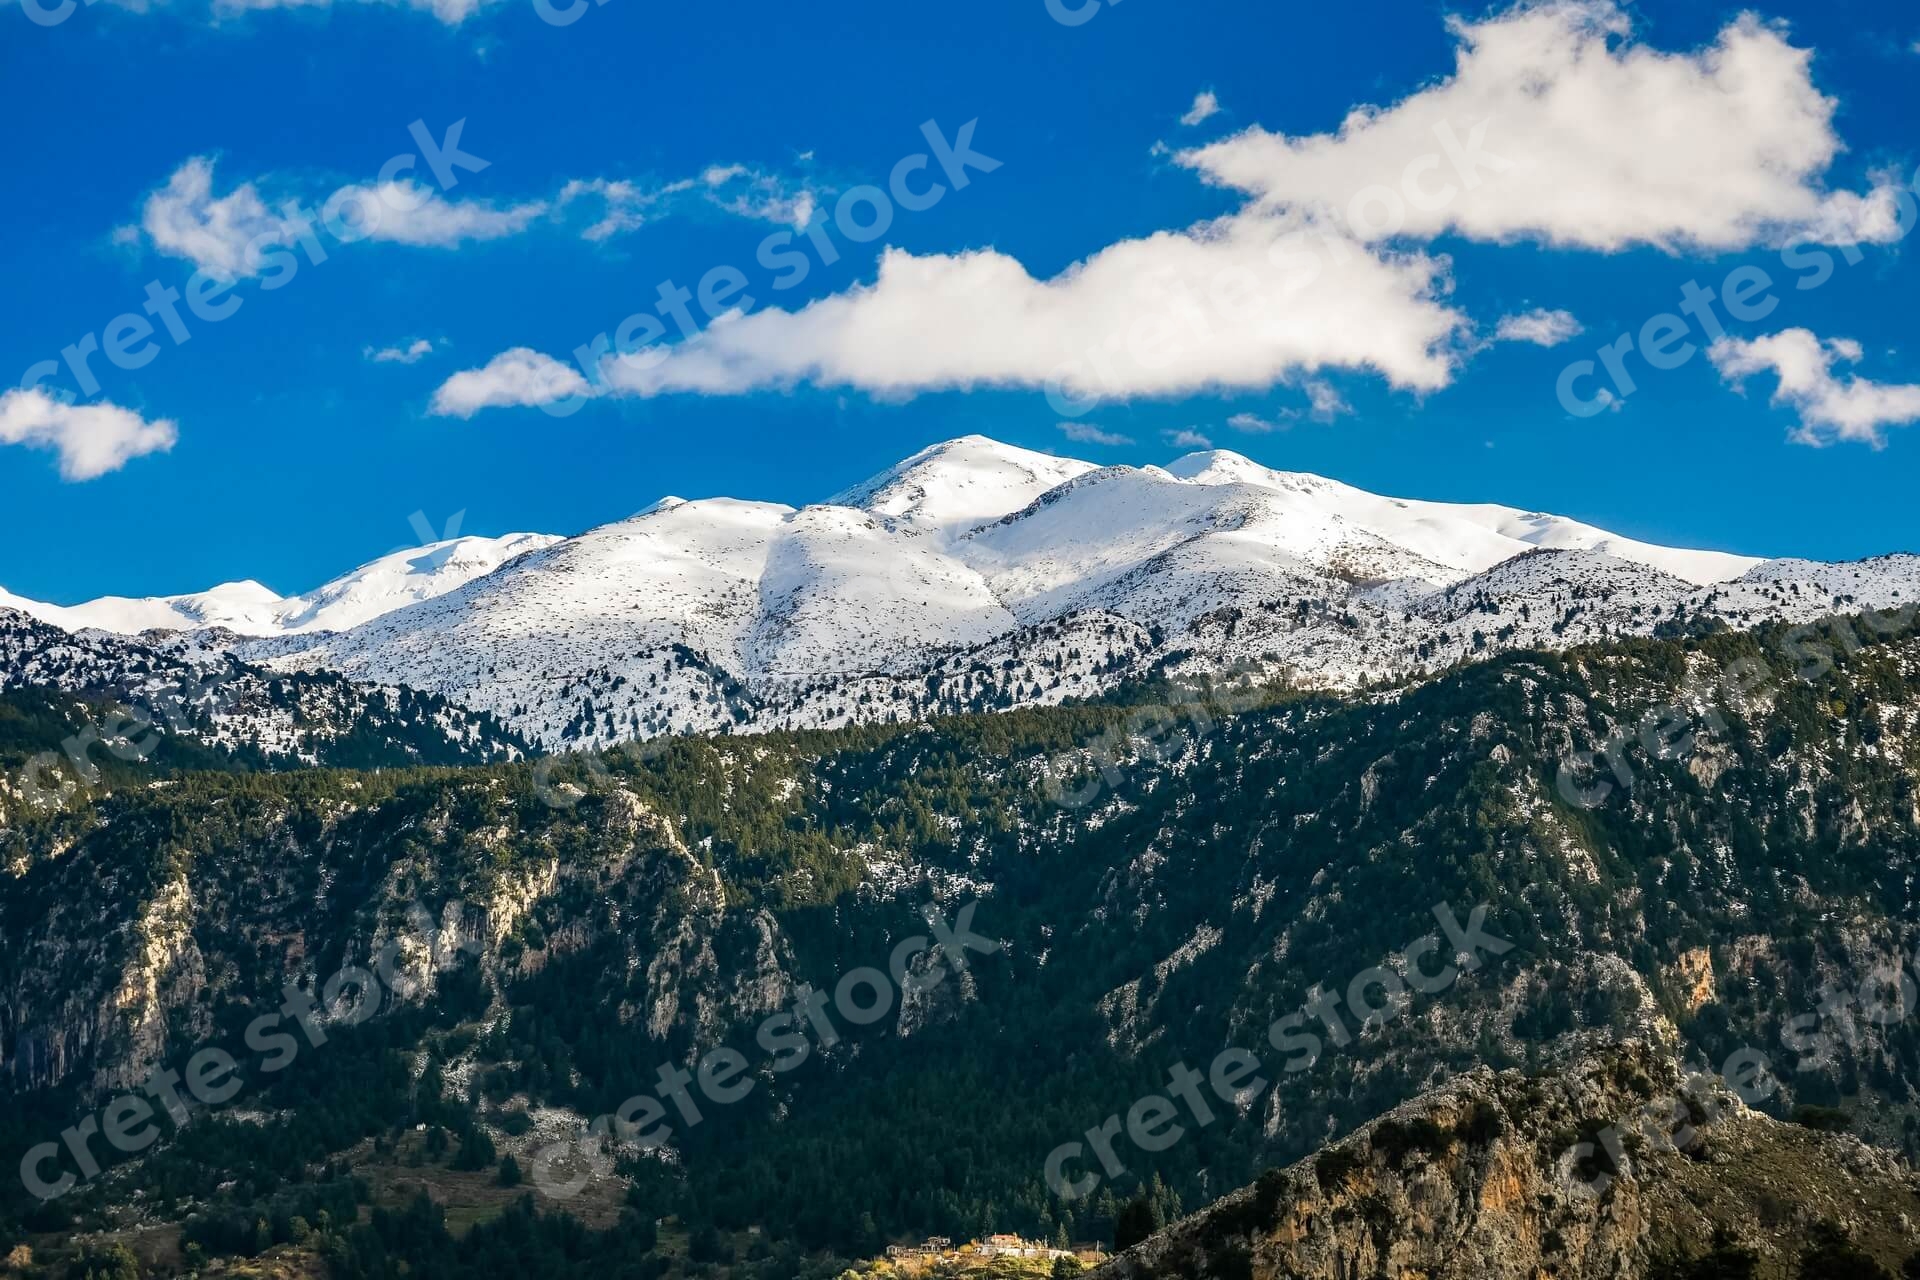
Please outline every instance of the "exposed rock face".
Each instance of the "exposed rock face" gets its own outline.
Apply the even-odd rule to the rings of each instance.
[[[1538,1079],[1480,1069],[1412,1102],[1295,1167],[1275,1171],[1117,1258],[1099,1273],[1105,1280],[1235,1278],[1302,1280],[1411,1277],[1433,1280],[1639,1280],[1664,1252],[1702,1252],[1721,1228],[1761,1255],[1763,1274],[1784,1274],[1817,1223],[1833,1222],[1894,1270],[1920,1246],[1920,1177],[1896,1158],[1850,1137],[1821,1134],[1752,1112],[1722,1082],[1683,1078],[1666,1059],[1644,1046],[1628,1045],[1593,1055],[1562,1075]]]
[[[791,991],[789,946],[770,912],[730,907],[714,874],[691,856],[673,828],[632,794],[613,785],[571,808],[522,803],[499,777],[475,777],[366,796],[364,803],[249,798],[241,787],[191,802],[192,848],[174,846],[137,803],[11,879],[0,938],[0,1070],[16,1088],[45,1088],[77,1080],[96,1094],[131,1087],[171,1055],[214,1034],[214,1011],[240,1006],[275,1007],[288,982],[319,993],[337,972],[368,969],[403,1003],[430,998],[448,972],[471,961],[495,984],[542,969],[551,959],[612,942],[629,974],[644,973],[644,1006],[636,1015],[656,1040],[703,1045],[737,1020],[773,1009]],[[332,1017],[353,1019],[368,991],[348,982]]]
[[[193,1009],[193,1000],[206,981],[205,964],[192,934],[193,910],[192,893],[184,875],[169,879],[149,902],[134,926],[130,960],[117,987],[101,1011],[102,1043],[124,1045],[123,1054],[103,1060],[95,1071],[94,1086],[106,1090],[130,1088],[165,1051],[169,1013],[190,1009],[184,1020],[189,1032],[204,1032],[208,1023],[204,1010]]]
[[[1710,949],[1698,946],[1683,953],[1668,972],[1670,985],[1688,1013],[1693,1014],[1714,1000],[1716,992],[1716,981]]]
[[[1787,671],[1737,705],[1698,713],[1699,740],[1721,757],[1714,785],[1637,734],[1648,708],[1694,705],[1682,677],[1778,654],[1787,637],[1728,636],[1496,659],[1429,683],[1355,699],[1281,697],[1252,711],[1221,706],[1087,707],[830,734],[672,741],[651,752],[458,770],[144,779],[0,834],[0,1085],[105,1087],[209,1039],[193,1019],[210,1013],[225,1042],[290,979],[307,988],[386,953],[409,1000],[435,990],[514,1053],[497,1084],[551,1042],[550,1082],[525,1097],[552,1110],[630,1096],[636,1075],[726,1042],[745,1047],[763,1014],[891,956],[932,904],[952,920],[970,900],[1003,952],[898,1000],[897,1016],[751,1095],[767,1124],[713,1125],[682,1151],[689,1195],[752,1197],[740,1213],[808,1220],[824,1184],[867,1206],[888,1238],[968,1231],[988,1212],[1009,1229],[1104,1236],[1114,1215],[1099,1207],[1047,1224],[1031,1187],[1046,1145],[1126,1106],[1173,1064],[1270,1043],[1274,1024],[1434,934],[1438,904],[1485,921],[1513,949],[1390,1021],[1351,1027],[1315,1065],[1284,1075],[1196,1170],[1188,1148],[1149,1168],[1189,1207],[1306,1153],[1474,1064],[1561,1063],[1622,1037],[1716,1064],[1755,1049],[1774,1063],[1773,1115],[1803,1103],[1844,1107],[1861,1133],[1919,1152],[1920,1003],[1910,999],[1919,915],[1920,632],[1846,653],[1820,678]],[[1653,1249],[1661,1226],[1628,1178],[1590,1212],[1535,1197],[1556,1178],[1563,1134],[1493,1149],[1492,1137],[1365,1157],[1380,1187],[1311,1182],[1294,1273],[1441,1268],[1449,1241],[1487,1241],[1556,1277],[1609,1248]],[[934,1123],[975,1171],[950,1203],[913,1194],[943,1175],[895,1169],[892,1156],[925,1143],[928,1072],[948,1071],[997,1125]],[[1755,1187],[1752,1232],[1803,1229],[1800,1190]],[[1564,1129],[1627,1109],[1622,1096],[1561,1103]],[[1249,1266],[1277,1229],[1240,1231]],[[1385,1222],[1326,1237],[1337,1214]],[[1833,1192],[1821,1212],[1845,1216],[1859,1196]],[[905,961],[922,976],[946,961],[922,952]],[[456,1100],[480,1073],[445,1072]],[[1478,1133],[1450,1111],[1444,1132]]]

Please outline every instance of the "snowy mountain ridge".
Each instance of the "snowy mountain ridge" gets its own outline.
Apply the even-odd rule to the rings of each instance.
[[[523,535],[455,553],[423,574],[417,560],[380,561],[298,602],[261,602],[237,587],[166,606],[194,618],[171,643],[178,651],[217,649],[275,669],[337,672],[357,681],[416,688],[489,713],[545,748],[604,744],[672,732],[807,727],[1064,701],[1158,670],[1195,674],[1245,668],[1332,688],[1406,675],[1512,647],[1567,645],[1715,616],[1737,626],[1910,601],[1920,589],[1920,560],[1906,554],[1841,566],[1656,546],[1560,516],[1491,504],[1448,504],[1381,497],[1320,476],[1271,470],[1225,450],[1190,454],[1164,467],[1099,467],[970,436],[931,447],[821,505],[665,498],[630,518],[563,539]]]
[[[96,630],[133,636],[152,631],[222,630],[249,637],[349,629],[395,609],[429,599],[492,571],[516,556],[560,541],[556,536],[519,533],[496,538],[460,537],[395,550],[303,595],[284,598],[254,580],[223,584],[204,592],[176,596],[140,598],[106,597],[68,607],[33,602],[0,590],[0,608],[10,608],[69,631]]]
[[[95,763],[108,759],[146,761],[163,738],[179,737],[272,768],[303,766],[388,767],[410,764],[473,764],[520,758],[527,746],[495,719],[413,689],[366,685],[326,672],[272,672],[221,654],[177,654],[95,630],[71,632],[0,606],[0,695],[26,691],[53,696],[76,732],[23,772],[0,779],[0,829],[25,791],[46,785],[65,792]],[[59,784],[39,764],[48,764],[67,779]]]

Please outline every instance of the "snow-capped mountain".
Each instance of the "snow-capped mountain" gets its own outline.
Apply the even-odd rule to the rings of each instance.
[[[267,634],[271,628],[267,620],[283,598],[255,581],[224,584],[203,592],[175,596],[141,598],[105,597],[68,608],[27,600],[0,590],[0,607],[15,609],[38,620],[71,631],[95,629],[129,636],[148,631],[176,631],[218,627],[240,634]]]
[[[160,741],[171,736],[234,754],[241,760],[268,767],[331,765],[354,767],[483,763],[520,757],[527,746],[493,717],[477,714],[438,696],[405,688],[368,686],[325,672],[273,672],[222,654],[177,654],[96,630],[68,631],[0,607],[0,694],[29,689],[54,698],[76,733],[45,753],[71,780],[106,759],[146,760]],[[0,828],[25,780],[11,769],[0,781]]]
[[[381,561],[302,599],[263,606],[274,625],[233,626],[247,593],[224,588],[176,649],[222,645],[250,661],[426,690],[499,718],[542,746],[602,744],[668,732],[812,726],[1061,701],[1161,668],[1184,672],[1250,668],[1334,688],[1405,675],[1494,651],[1643,633],[1707,614],[1737,625],[1908,602],[1920,588],[1920,560],[1908,555],[1838,566],[1655,546],[1560,516],[1488,504],[1455,504],[1384,498],[1319,476],[1271,470],[1224,450],[1190,454],[1164,468],[1094,467],[970,436],[930,448],[820,506],[665,498],[630,518],[565,540],[523,536],[430,563],[434,548]]]
[[[0,589],[0,608],[10,608],[67,630],[95,629],[125,635],[159,631],[222,630],[249,637],[349,629],[398,608],[430,599],[489,573],[516,556],[560,541],[556,536],[534,534],[511,534],[498,538],[462,537],[396,550],[303,595],[284,598],[254,580],[225,584],[204,592],[175,596],[140,598],[106,597],[67,607],[30,602]]]
[[[854,508],[920,528],[950,531],[965,529],[1021,508],[1070,479],[1096,469],[1093,464],[1007,446],[982,436],[969,436],[931,446],[865,482],[827,499],[827,505]]]
[[[1191,454],[1170,465],[1170,473],[1197,484],[1212,485],[1240,482],[1289,494],[1289,509],[1306,520],[1320,519],[1323,537],[1337,538],[1339,530],[1359,528],[1435,563],[1466,573],[1481,572],[1532,549],[1593,550],[1650,566],[1698,585],[1734,578],[1762,563],[1761,559],[1720,552],[1668,548],[1626,538],[1569,518],[1490,504],[1453,504],[1381,497],[1313,474],[1276,472],[1226,450]]]

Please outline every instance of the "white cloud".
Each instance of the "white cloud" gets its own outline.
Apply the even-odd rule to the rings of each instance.
[[[265,249],[293,244],[308,227],[293,203],[273,212],[252,182],[244,182],[225,195],[213,194],[214,160],[196,156],[187,161],[143,204],[141,227],[157,252],[187,260],[210,274],[238,278],[259,274]],[[347,239],[366,239],[423,247],[453,248],[470,241],[489,240],[521,232],[548,208],[542,201],[501,208],[482,200],[449,201],[436,192],[412,182],[398,181],[368,186],[355,184],[338,189],[316,210],[303,215]]]
[[[603,211],[601,218],[582,231],[582,237],[596,243],[636,230],[673,210],[688,193],[736,216],[781,224],[803,231],[817,211],[820,192],[806,182],[741,164],[711,165],[697,176],[648,187],[630,180],[593,179],[568,181],[553,204],[561,212],[587,199],[598,199]],[[801,161],[811,160],[811,153],[802,153]]]
[[[1250,215],[1116,244],[1048,280],[1036,280],[1017,260],[993,250],[925,257],[888,249],[876,280],[796,310],[725,316],[691,340],[628,360],[610,357],[603,367],[608,384],[618,393],[646,396],[679,393],[730,395],[810,383],[897,398],[937,389],[1022,388],[1057,390],[1079,403],[1106,398],[1169,397],[1211,389],[1264,389],[1289,376],[1328,367],[1373,369],[1397,386],[1436,390],[1451,379],[1463,317],[1440,301],[1448,286],[1443,262],[1418,254],[1384,255],[1268,217]]]
[[[307,192],[315,204],[302,215],[286,200],[273,209],[254,182],[243,182],[225,195],[215,195],[213,157],[191,157],[144,203],[140,227],[115,230],[116,243],[136,242],[143,230],[157,252],[186,259],[211,274],[239,278],[259,274],[265,250],[294,244],[307,228],[302,216],[344,241],[363,239],[420,247],[448,248],[520,234],[550,211],[559,214],[585,201],[598,201],[600,216],[580,233],[596,243],[637,229],[688,193],[734,215],[805,229],[817,211],[820,191],[802,181],[739,164],[711,166],[700,175],[650,187],[629,180],[577,179],[565,183],[552,201],[532,200],[505,206],[484,200],[450,200],[428,187],[406,180],[344,186],[323,197]]]
[[[449,26],[457,26],[495,0],[364,0],[365,3],[377,3],[431,15]],[[209,10],[216,21],[233,18],[250,12],[280,9],[325,9],[331,7],[333,0],[214,0]],[[117,8],[137,14],[167,11],[177,14],[181,11],[162,0],[108,0]]]
[[[147,198],[140,225],[159,252],[192,261],[200,269],[226,278],[254,274],[246,260],[248,243],[264,236],[263,244],[289,243],[293,236],[287,219],[270,211],[251,183],[244,183],[225,196],[215,197],[212,192],[213,159],[195,156],[184,163],[170,178],[164,187]]]
[[[580,233],[584,239],[599,242],[640,228],[675,195],[693,188],[697,184],[691,178],[649,189],[627,180],[593,179],[568,181],[562,189],[556,201],[556,209],[564,210],[585,197],[598,197],[603,203],[603,217]]]
[[[366,347],[363,353],[366,359],[378,363],[397,363],[409,365],[416,363],[434,351],[434,343],[426,339],[419,339],[403,346],[399,345],[377,349],[371,346]]]
[[[1794,439],[1819,447],[1836,442],[1863,442],[1880,449],[1885,443],[1883,428],[1920,422],[1920,385],[1882,385],[1848,373],[1844,378],[1835,376],[1834,365],[1859,363],[1864,353],[1860,343],[1847,339],[1824,341],[1805,328],[1796,328],[1753,340],[1722,339],[1710,349],[1709,356],[1726,381],[1739,388],[1747,377],[1771,370],[1779,380],[1772,403],[1794,407],[1801,421]]]
[[[1070,440],[1076,442],[1111,447],[1128,446],[1136,443],[1132,438],[1121,434],[1106,431],[1092,424],[1072,421],[1058,422],[1058,430]]]
[[[1199,125],[1219,112],[1220,106],[1217,96],[1212,90],[1206,90],[1196,95],[1191,107],[1179,120],[1182,125],[1190,127]]]
[[[1161,431],[1162,439],[1170,446],[1178,448],[1204,450],[1213,448],[1213,443],[1208,437],[1193,428],[1174,430],[1170,429]]]
[[[421,247],[454,248],[469,242],[494,240],[517,234],[549,209],[545,201],[534,201],[503,208],[485,200],[450,201],[431,189],[411,182],[399,181],[370,186],[348,186],[331,195],[322,212],[342,211],[341,216],[372,240]]]
[[[1316,422],[1331,423],[1341,415],[1352,413],[1352,407],[1331,384],[1322,379],[1306,379],[1302,388],[1308,395],[1308,409],[1283,408],[1267,419],[1250,412],[1236,413],[1228,418],[1226,424],[1230,429],[1251,434],[1267,434],[1289,430],[1298,419],[1309,416]]]
[[[1470,324],[1451,304],[1450,260],[1416,243],[1449,232],[1497,242],[1526,238],[1611,251],[1633,245],[1726,248],[1810,233],[1831,240],[1893,238],[1907,192],[1829,193],[1823,178],[1842,145],[1831,127],[1835,104],[1812,85],[1809,54],[1754,17],[1736,20],[1706,49],[1672,54],[1637,43],[1615,0],[1538,0],[1481,21],[1454,21],[1459,50],[1454,75],[1387,108],[1355,109],[1337,133],[1293,139],[1255,129],[1179,157],[1208,180],[1249,192],[1251,204],[1229,217],[1107,246],[1050,278],[1035,278],[1021,262],[995,249],[925,256],[887,248],[873,279],[794,311],[742,307],[689,340],[603,361],[594,382],[608,395],[736,395],[808,384],[896,399],[934,390],[1045,389],[1082,410],[1095,401],[1304,387],[1321,421],[1351,411],[1330,385],[1316,392],[1312,380],[1337,370],[1375,372],[1395,387],[1424,392],[1446,387],[1470,351]],[[1411,192],[1401,238],[1344,231],[1340,205],[1352,193],[1393,183]],[[730,164],[701,174],[704,195],[726,205],[726,191],[769,194],[756,171]],[[748,216],[802,220],[777,202],[737,207]]]
[[[1504,316],[1498,322],[1495,337],[1496,341],[1525,342],[1549,348],[1561,345],[1584,332],[1584,327],[1570,311],[1536,309],[1528,312]]]
[[[516,348],[500,354],[481,369],[456,373],[436,391],[430,410],[436,415],[469,418],[483,408],[544,405],[577,396],[592,395],[592,390],[577,370],[527,348]]]
[[[1887,244],[1900,240],[1911,229],[1915,208],[1912,191],[1904,188],[1897,173],[1884,170],[1870,174],[1874,187],[1864,195],[1847,191],[1833,192],[1823,201],[1816,215],[1794,233],[1793,239],[1807,242],[1838,245],[1861,244]]]
[[[796,184],[786,177],[740,164],[710,166],[700,177],[709,200],[717,206],[742,217],[772,222],[803,230],[809,225],[818,206],[816,190],[805,184]]]
[[[80,405],[68,404],[36,389],[13,389],[0,394],[0,445],[20,445],[52,449],[58,452],[60,474],[68,481],[86,481],[118,470],[134,458],[171,449],[179,437],[175,422],[164,419],[148,421],[135,412],[107,402]]]
[[[1449,232],[1492,243],[1528,239],[1613,252],[1634,245],[1733,249],[1810,234],[1831,242],[1890,239],[1893,190],[1867,196],[1826,190],[1824,176],[1843,146],[1832,125],[1836,104],[1811,81],[1810,52],[1790,46],[1780,30],[1749,14],[1729,24],[1711,47],[1688,53],[1667,53],[1634,41],[1629,19],[1613,0],[1542,0],[1478,22],[1457,17],[1450,23],[1459,45],[1454,75],[1387,107],[1356,107],[1335,133],[1290,137],[1257,127],[1177,157],[1212,182],[1247,192],[1263,204],[1357,227],[1366,238],[1397,234],[1427,239]]]
[[[1329,422],[1344,414],[1351,414],[1352,408],[1332,385],[1323,380],[1311,379],[1304,384],[1310,400],[1310,414],[1316,421]]]
[[[428,13],[449,26],[458,26],[481,9],[488,0],[385,0],[414,11]],[[217,15],[286,8],[328,8],[333,0],[215,0],[214,11]],[[142,3],[136,6],[143,11],[147,6]]]
[[[407,7],[419,11],[428,11],[445,24],[458,26],[483,7],[487,0],[406,0]]]

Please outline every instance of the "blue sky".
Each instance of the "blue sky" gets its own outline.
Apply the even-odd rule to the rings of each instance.
[[[466,533],[572,532],[630,514],[664,494],[815,501],[929,443],[969,431],[1104,462],[1168,462],[1188,432],[1267,463],[1412,497],[1498,501],[1570,514],[1639,538],[1752,553],[1842,558],[1920,548],[1911,506],[1920,470],[1920,350],[1913,341],[1919,241],[1887,231],[1888,189],[1913,182],[1920,155],[1920,15],[1904,0],[1764,4],[1745,91],[1802,101],[1786,122],[1723,100],[1734,77],[1705,53],[1742,10],[1690,0],[1582,8],[1614,55],[1670,59],[1628,103],[1645,121],[1594,100],[1613,136],[1557,135],[1512,109],[1495,115],[1486,150],[1557,157],[1568,177],[1519,194],[1481,194],[1357,252],[1394,297],[1320,328],[1321,302],[1353,295],[1339,268],[1303,293],[1301,331],[1239,363],[1232,333],[1122,378],[1075,421],[1073,440],[1027,355],[1114,310],[1090,282],[1053,316],[1008,268],[1042,282],[1106,250],[1115,275],[1177,261],[1191,242],[1146,239],[1218,219],[1265,230],[1379,178],[1401,181],[1395,139],[1273,157],[1274,138],[1329,134],[1356,107],[1417,101],[1393,120],[1423,130],[1466,37],[1489,47],[1517,12],[1390,0],[1366,10],[1231,0],[1127,0],[1068,27],[1040,0],[973,3],[679,6],[607,0],[560,27],[520,0],[458,13],[352,1],[245,12],[176,0],[136,12],[102,0],[44,27],[0,4],[0,105],[9,123],[8,200],[0,205],[0,389],[48,359],[58,366],[13,400],[15,444],[0,451],[0,586],[43,601],[187,591],[250,576],[291,594],[413,539],[412,514]],[[88,395],[60,352],[143,305],[149,281],[182,291],[238,223],[295,253],[274,210],[379,179],[391,157],[417,155],[413,121],[437,139],[459,119],[461,149],[488,163],[443,187],[424,160],[393,172],[425,209],[356,244],[332,240],[271,291],[254,261],[224,295],[241,308],[216,323],[180,311],[191,336],[129,370],[92,356],[98,390]],[[759,311],[566,415],[499,402],[505,352],[539,353],[547,378],[578,376],[573,350],[721,265],[738,267]],[[1752,324],[1722,317],[1730,347],[1662,372],[1638,363],[1636,390],[1591,417],[1570,413],[1555,390],[1563,369],[1745,265],[1768,271],[1779,305]],[[976,119],[973,149],[1000,162],[863,245],[840,235],[829,215],[845,191],[888,184],[895,165]],[[777,292],[756,250],[808,211],[841,257]],[[1780,249],[1790,239],[1827,241],[1832,279],[1801,290]],[[1572,326],[1582,331],[1555,346],[1494,340],[1501,318],[1531,316],[1534,333]],[[956,294],[906,277],[963,262],[984,274]],[[1777,143],[1805,172],[1788,186],[1755,174]],[[902,277],[873,292],[881,249],[899,250]],[[1774,403],[1776,386],[1798,374],[1813,379],[1792,402]],[[908,189],[952,177],[931,157]],[[208,186],[197,203],[182,178],[198,161]],[[1775,55],[1811,49],[1804,76]],[[1575,384],[1590,404],[1606,370]],[[1409,257],[1432,278],[1405,284]]]

